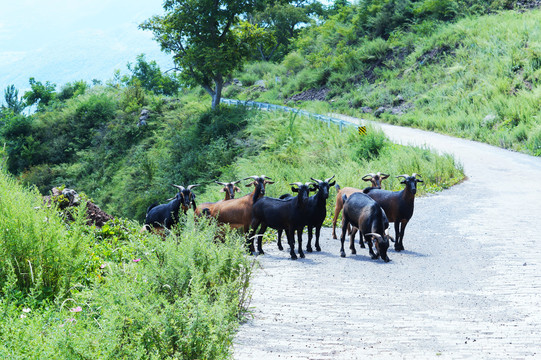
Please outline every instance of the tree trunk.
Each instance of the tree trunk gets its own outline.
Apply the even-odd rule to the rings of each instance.
[[[222,95],[223,83],[223,79],[221,75],[214,79],[215,84],[215,88],[214,93],[212,96],[212,109],[215,110],[220,104]]]

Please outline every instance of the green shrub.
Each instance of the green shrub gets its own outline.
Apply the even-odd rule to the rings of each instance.
[[[292,52],[285,56],[284,61],[283,59],[282,64],[286,69],[288,71],[297,72],[304,68],[305,66],[305,61],[303,57],[299,53],[295,52]]]

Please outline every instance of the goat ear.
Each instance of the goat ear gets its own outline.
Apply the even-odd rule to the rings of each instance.
[[[247,183],[246,187],[254,186],[255,184],[255,182],[252,182],[248,184]]]
[[[218,192],[225,192],[225,188],[220,188],[222,189]]]
[[[274,184],[274,181],[269,181],[265,180],[265,184]]]
[[[330,188],[331,187],[335,185],[336,181],[332,181],[334,182],[329,183]]]
[[[390,175],[388,174],[381,174],[380,179],[381,177],[381,180],[387,179]]]
[[[309,192],[314,192],[319,188],[317,186],[313,186],[309,188]]]
[[[234,189],[235,192],[240,192],[241,190],[239,187],[235,186]]]
[[[424,183],[423,180],[419,179],[416,179],[416,182],[423,183]]]
[[[292,192],[298,192],[298,188],[292,187],[291,186]]]

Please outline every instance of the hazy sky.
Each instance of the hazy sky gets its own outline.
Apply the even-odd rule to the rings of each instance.
[[[161,52],[151,33],[137,28],[140,23],[153,15],[162,14],[162,0],[2,0],[0,15],[0,96],[3,100],[3,89],[12,83],[21,91],[28,88],[28,78],[34,77],[41,82],[50,81],[57,84],[57,89],[67,82],[83,79],[89,81],[95,78],[104,81],[110,79],[117,68],[126,73],[126,62],[133,62],[138,54],[145,53],[147,60],[156,60],[162,69],[166,70],[172,67],[171,56]]]

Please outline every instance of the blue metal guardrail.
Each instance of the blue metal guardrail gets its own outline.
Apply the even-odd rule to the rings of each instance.
[[[330,123],[337,124],[339,127],[341,133],[343,126],[353,126],[357,127],[361,124],[354,123],[346,120],[324,115],[312,113],[307,111],[284,106],[271,104],[252,101],[245,101],[230,99],[222,98],[221,102],[229,105],[242,106],[253,108],[257,108],[261,110],[276,111],[281,111],[295,113],[309,118],[318,120],[327,123],[330,128]]]

